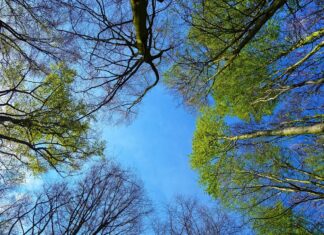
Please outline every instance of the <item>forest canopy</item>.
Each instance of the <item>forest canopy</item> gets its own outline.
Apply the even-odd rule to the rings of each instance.
[[[323,202],[323,134],[324,130],[323,115],[323,27],[323,5],[318,1],[199,1],[193,5],[180,1],[179,6],[188,9],[182,18],[190,25],[185,48],[181,48],[177,61],[167,73],[166,84],[181,95],[185,103],[198,108],[201,112],[193,140],[193,151],[191,155],[191,166],[199,172],[200,180],[208,193],[228,207],[241,211],[252,221],[256,230],[263,234],[321,234],[323,227],[321,209]],[[279,233],[274,232],[277,225]]]
[[[143,232],[143,217],[152,213],[140,182],[117,164],[102,162],[77,181],[45,185],[43,189],[29,197],[24,194],[19,200],[17,192],[28,174],[43,175],[52,170],[67,177],[88,165],[91,158],[106,158],[105,141],[101,139],[97,123],[98,117],[107,122],[118,120],[126,121],[136,113],[141,102],[163,77],[163,83],[183,104],[197,114],[196,129],[193,136],[190,166],[198,173],[202,187],[218,204],[242,217],[239,221],[248,226],[257,234],[320,234],[324,233],[323,214],[324,184],[324,105],[323,86],[324,6],[321,0],[244,0],[237,1],[219,0],[168,0],[97,0],[2,0],[0,6],[0,197],[0,228],[9,233],[32,234],[37,231],[56,234],[99,233],[139,234]],[[214,214],[214,210],[191,199],[179,198],[169,204],[165,219],[156,220],[153,226],[154,234],[220,234],[237,233],[239,224],[224,212]],[[104,218],[99,222],[94,214]],[[62,215],[67,221],[57,220]],[[234,226],[226,226],[221,223],[229,223]]]

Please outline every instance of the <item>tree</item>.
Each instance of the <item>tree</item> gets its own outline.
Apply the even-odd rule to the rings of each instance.
[[[202,234],[206,235],[235,234],[242,230],[242,228],[239,228],[235,223],[230,217],[229,215],[216,208],[211,208],[198,202],[198,200],[193,198],[187,198],[178,196],[174,201],[167,206],[166,211],[166,217],[162,220],[154,221],[153,226],[154,234],[173,235],[183,234],[194,235]]]
[[[140,182],[129,172],[122,169],[114,163],[100,161],[89,169],[84,177],[73,182],[54,183],[50,185],[45,185],[42,190],[34,195],[22,195],[20,200],[1,207],[0,216],[1,220],[0,224],[3,232],[7,234],[39,234],[43,233],[48,234],[141,234],[143,227],[143,220],[151,211],[149,202],[146,198]]]
[[[133,21],[136,33],[136,41],[137,47],[139,51],[144,57],[144,59],[145,59],[151,55],[148,54],[147,47],[148,31],[146,25],[146,21],[148,16],[147,13],[147,8],[148,2],[147,0],[143,0],[139,1],[134,0],[130,2],[132,3],[131,4],[133,16]]]
[[[317,17],[322,13],[322,9],[317,1],[272,1],[268,2],[262,1],[239,1],[235,2],[225,1],[196,1],[192,3],[180,2],[179,9],[188,9],[179,13],[191,28],[184,49],[179,50],[179,55],[175,64],[168,74],[170,78],[166,80],[170,87],[181,94],[187,104],[198,105],[205,103],[210,94],[222,105],[227,105],[235,110],[236,103],[243,104],[239,101],[244,96],[239,94],[248,94],[251,102],[245,103],[245,107],[240,106],[241,109],[258,109],[257,103],[261,101],[270,103],[287,91],[305,86],[312,91],[323,83],[321,72],[318,68],[321,56],[318,52],[323,46],[321,40],[324,32],[319,23]],[[297,76],[302,72],[303,76]]]
[[[3,16],[1,20],[1,26],[0,41],[4,55],[1,59],[0,63],[6,64],[20,59],[26,67],[38,72],[49,73],[49,65],[64,61],[67,65],[77,71],[77,78],[75,82],[74,91],[87,98],[87,104],[90,109],[89,114],[94,112],[105,106],[110,110],[120,111],[124,113],[131,113],[132,107],[139,103],[146,93],[158,83],[159,77],[157,66],[163,54],[172,48],[169,44],[165,46],[165,34],[161,28],[163,21],[159,15],[167,8],[168,4],[157,7],[155,0],[147,1],[132,13],[131,2],[127,1],[67,1],[63,0],[39,1],[20,1],[3,1],[2,6]],[[143,55],[139,40],[143,40],[147,57]],[[139,33],[138,24],[142,29],[143,33]],[[24,22],[29,22],[27,26]],[[135,26],[133,30],[133,22]]]
[[[179,12],[190,27],[185,49],[179,51],[179,57],[167,75],[167,84],[182,95],[186,103],[201,108],[201,112],[193,141],[192,166],[199,172],[201,181],[209,194],[222,201],[225,205],[241,211],[254,221],[254,226],[272,224],[278,227],[278,231],[283,228],[281,221],[294,221],[286,229],[286,233],[297,233],[293,225],[302,220],[303,227],[299,232],[311,231],[321,233],[322,226],[319,220],[319,209],[323,202],[323,172],[320,166],[323,158],[322,134],[324,133],[323,118],[323,67],[321,51],[323,46],[323,29],[318,17],[323,11],[318,1],[210,1],[180,2],[179,9],[183,8],[187,11]],[[268,230],[257,230],[262,234],[271,233],[268,226]]]
[[[300,133],[285,133],[285,127],[278,131],[264,131],[232,136],[225,136],[235,130],[223,123],[214,110],[207,110],[198,122],[193,142],[193,152],[191,156],[191,162],[194,169],[198,170],[201,178],[201,183],[205,186],[208,193],[222,201],[227,206],[242,211],[255,219],[268,218],[278,219],[285,216],[287,212],[294,213],[308,222],[308,229],[321,233],[321,223],[318,219],[324,196],[323,191],[323,170],[320,165],[323,158],[323,140],[320,136],[315,135],[322,132],[312,133],[305,131],[305,126],[301,127]],[[273,208],[280,202],[284,203],[278,210]],[[300,129],[294,127],[286,129],[295,131]]]
[[[94,121],[93,113],[106,105],[112,110],[130,113],[132,107],[136,105],[152,87],[156,85],[159,79],[159,74],[155,63],[169,48],[162,49],[164,36],[153,27],[158,13],[168,6],[157,8],[155,0],[150,2],[149,9],[139,8],[147,13],[140,24],[145,26],[147,37],[146,49],[150,56],[144,58],[136,42],[134,31],[130,4],[123,1],[113,1],[109,4],[102,1],[67,1],[63,0],[33,1],[6,0],[1,2],[0,39],[1,56],[0,61],[0,109],[0,141],[1,188],[9,186],[9,175],[15,181],[24,177],[15,177],[10,171],[19,165],[36,173],[43,172],[51,167],[63,172],[65,166],[70,166],[70,169],[77,168],[81,161],[94,155],[102,155],[103,144],[96,139],[89,125]],[[156,77],[151,84],[151,76],[143,76],[150,67]]]
[[[42,172],[49,168],[54,168],[59,171],[61,166],[70,166],[72,169],[78,166],[80,162],[94,155],[102,155],[103,145],[91,134],[90,125],[91,117],[80,119],[83,115],[87,113],[87,108],[85,103],[75,99],[71,91],[71,85],[75,78],[75,72],[62,64],[52,67],[52,72],[45,78],[41,76],[37,77],[32,74],[30,70],[26,70],[23,66],[13,64],[1,71],[2,75],[0,96],[1,96],[0,132],[1,146],[1,170],[6,171],[13,162],[20,162],[35,173]]]

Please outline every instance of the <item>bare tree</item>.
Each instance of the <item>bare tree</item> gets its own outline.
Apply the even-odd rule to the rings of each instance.
[[[92,0],[84,1],[69,0],[33,1],[24,1],[17,0],[2,2],[2,13],[0,39],[3,52],[0,62],[5,65],[19,59],[27,67],[37,71],[48,72],[50,64],[57,63],[63,61],[76,70],[79,77],[75,90],[81,95],[85,95],[92,113],[105,105],[111,109],[130,112],[132,107],[139,103],[146,93],[159,82],[159,76],[157,66],[161,61],[162,55],[172,48],[169,41],[165,40],[167,28],[165,24],[167,17],[160,17],[161,13],[168,8],[170,2],[157,5],[155,0],[145,1],[140,7],[132,8],[129,1],[96,1]],[[137,30],[140,23],[142,30]],[[144,42],[139,46],[140,39]]]
[[[3,233],[8,234],[140,234],[143,229],[143,220],[151,211],[150,203],[145,196],[141,184],[130,172],[123,170],[116,164],[102,161],[89,169],[85,176],[75,182],[66,182],[49,185],[45,185],[41,192],[34,195],[30,195],[20,196],[21,199],[1,206],[0,216],[1,220],[0,223]]]
[[[183,234],[188,235],[205,235],[238,234],[241,228],[237,226],[235,221],[227,214],[218,208],[211,208],[201,203],[196,199],[179,196],[167,206],[164,220],[155,220],[153,223],[153,230],[155,234],[168,235],[179,235]]]

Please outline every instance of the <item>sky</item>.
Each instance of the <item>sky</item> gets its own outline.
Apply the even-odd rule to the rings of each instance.
[[[203,201],[209,201],[209,197],[203,192],[203,188],[198,184],[198,175],[194,171],[190,169],[189,156],[191,149],[191,143],[193,134],[195,127],[195,114],[189,111],[161,84],[160,84],[149,93],[138,106],[138,113],[134,119],[129,124],[109,125],[102,120],[102,138],[107,141],[105,155],[109,158],[113,158],[123,166],[132,170],[142,180],[147,193],[155,205],[161,205],[165,204],[177,195],[194,196]]]
[[[179,97],[176,97],[160,83],[146,95],[138,107],[138,114],[129,125],[123,124],[117,125],[109,125],[102,119],[102,138],[107,141],[105,153],[106,157],[114,159],[124,167],[129,168],[143,181],[144,187],[148,196],[152,202],[155,210],[161,217],[166,204],[172,201],[175,197],[179,195],[196,198],[201,203],[212,207],[217,206],[217,202],[207,195],[204,191],[203,187],[199,185],[199,178],[197,173],[191,169],[189,159],[191,148],[192,139],[195,129],[196,114],[190,111],[179,103]],[[248,227],[244,227],[239,234],[254,234]],[[240,222],[240,215],[232,212],[230,216]],[[151,234],[149,228],[144,234]]]

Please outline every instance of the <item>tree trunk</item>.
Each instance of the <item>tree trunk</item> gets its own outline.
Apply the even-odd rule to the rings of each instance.
[[[260,137],[275,136],[289,136],[296,135],[313,134],[317,134],[324,133],[324,123],[319,123],[321,124],[317,124],[310,126],[305,126],[289,127],[278,129],[269,130],[257,131],[249,133],[236,136],[225,137],[221,137],[224,139],[236,141],[234,140],[242,140],[256,138]]]
[[[146,0],[130,0],[132,8],[133,18],[133,22],[135,29],[136,35],[136,39],[137,47],[139,51],[139,53],[146,57],[148,56],[147,45],[148,35],[148,31],[146,26],[147,14],[147,9],[148,1]]]

